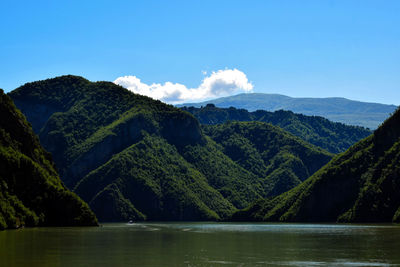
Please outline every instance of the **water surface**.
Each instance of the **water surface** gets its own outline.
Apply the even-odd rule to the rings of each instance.
[[[0,266],[400,266],[400,227],[393,225],[354,225],[332,224],[253,224],[227,223],[205,223],[161,223],[105,224],[101,227],[69,228],[32,228],[4,231],[0,232]]]

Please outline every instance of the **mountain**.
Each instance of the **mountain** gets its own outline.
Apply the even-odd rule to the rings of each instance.
[[[328,153],[321,149],[311,145],[285,131],[280,128],[267,123],[257,122],[229,122],[224,124],[204,126],[204,132],[209,136],[222,148],[221,151],[235,162],[258,177],[259,177],[255,184],[260,183],[262,195],[266,197],[277,195],[287,191],[299,184],[320,168],[332,158],[332,154]]]
[[[314,116],[308,116],[301,114],[296,114],[290,111],[281,110],[273,112],[258,110],[254,112],[249,112],[244,109],[237,109],[232,107],[228,108],[218,108],[212,104],[208,104],[202,108],[188,107],[182,107],[181,109],[192,114],[203,124],[216,124],[223,123],[227,121],[258,121],[270,123],[277,126],[310,143],[320,147],[332,153],[337,153],[345,151],[352,145],[358,141],[370,135],[371,131],[362,127],[345,125],[346,124],[332,122],[322,117]]]
[[[26,84],[10,93],[11,97],[33,125],[33,129],[37,132],[43,145],[53,156],[63,181],[88,203],[101,221],[142,220],[216,220],[228,217],[239,208],[244,208],[257,199],[269,195],[266,187],[277,183],[266,183],[266,177],[259,177],[260,173],[270,174],[266,170],[250,171],[232,154],[227,153],[222,140],[218,145],[218,135],[210,130],[210,134],[215,140],[205,134],[197,119],[190,114],[170,105],[131,92],[110,82],[91,82],[81,77],[69,75]],[[287,153],[279,161],[279,151],[264,151],[260,147],[258,154],[275,159],[275,165],[263,163],[260,168],[277,168],[290,163],[289,156],[293,153],[293,174],[290,178],[293,187],[331,159],[331,154],[305,142],[271,125],[259,128],[267,136],[269,131],[280,138],[269,140],[273,147],[288,146]],[[315,156],[309,167],[308,160],[303,158],[309,155]],[[240,141],[244,138],[239,131],[235,136]]]
[[[264,110],[270,111],[283,110],[288,110],[306,115],[321,116],[333,121],[351,125],[356,125],[366,127],[372,129],[376,129],[390,114],[396,110],[396,106],[383,104],[360,102],[337,97],[327,98],[294,98],[282,95],[276,94],[250,93],[252,94],[240,94],[233,96],[225,97],[198,103],[189,103],[178,105],[179,107],[188,106],[200,107],[212,103],[218,107],[225,108],[233,107],[245,109],[249,111]]]
[[[234,214],[233,220],[250,220],[306,222],[400,222],[400,120],[400,108],[380,126],[372,135],[359,142],[344,153],[339,155],[300,185],[291,190],[276,197],[257,201],[247,208]]]
[[[50,154],[42,148],[37,137],[23,115],[15,106],[10,98],[0,89],[0,196],[0,230],[8,228],[17,228],[23,226],[70,226],[97,225],[97,219],[87,205],[75,194],[66,189],[58,175]]]

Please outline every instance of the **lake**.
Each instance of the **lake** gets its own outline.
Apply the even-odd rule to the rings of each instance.
[[[105,224],[101,227],[31,228],[4,231],[0,231],[0,266],[400,266],[400,226],[388,225],[305,224],[237,223],[183,223],[163,223]]]

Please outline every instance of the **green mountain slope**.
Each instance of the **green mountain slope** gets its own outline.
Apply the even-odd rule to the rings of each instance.
[[[212,103],[218,107],[225,108],[233,107],[245,109],[249,111],[264,110],[270,111],[283,110],[288,110],[306,115],[322,116],[332,121],[344,123],[350,125],[356,125],[366,127],[372,129],[376,129],[396,108],[397,106],[374,103],[369,103],[350,100],[343,98],[331,97],[333,98],[294,98],[282,95],[276,94],[250,93],[252,94],[240,94],[233,96],[225,97],[198,103],[188,103],[180,105],[178,107],[189,106],[200,107]]]
[[[103,221],[118,221],[131,219],[168,220],[217,220],[229,216],[238,208],[244,208],[257,199],[268,195],[263,182],[266,178],[258,175],[268,172],[253,172],[224,153],[224,149],[212,139],[205,135],[198,121],[190,114],[172,106],[131,92],[110,82],[90,82],[80,77],[72,76],[63,76],[56,78],[27,84],[10,93],[17,106],[22,110],[37,132],[44,147],[51,152],[65,184],[76,192],[89,203],[99,219]],[[316,163],[320,168],[331,156],[328,152],[318,150]],[[261,168],[273,168],[265,163]],[[265,134],[273,128],[265,127]],[[281,134],[286,138],[287,134],[281,130]]]
[[[147,135],[142,140],[126,149],[122,152],[113,156],[111,160],[85,177],[76,187],[76,192],[90,200],[90,204],[103,200],[102,190],[112,184],[121,191],[121,195],[126,195],[129,202],[134,203],[135,207],[152,220],[214,220],[228,215],[235,209],[232,204],[222,197],[220,193],[209,185],[205,176],[184,160],[175,147],[159,137]]]
[[[299,186],[281,195],[276,197],[258,201],[249,207],[233,215],[233,220],[252,220],[314,222],[320,221],[361,222],[400,222],[400,120],[400,110],[397,110],[387,121],[370,136],[356,144],[344,153],[338,156]]]
[[[254,184],[260,184],[263,196],[271,196],[280,194],[290,189],[299,184],[324,165],[332,158],[332,154],[309,144],[299,139],[277,127],[261,122],[229,122],[224,124],[204,126],[205,133],[209,136],[222,147],[222,152],[245,169],[254,174],[258,179],[258,183],[254,180]]]
[[[205,144],[206,140],[196,119],[189,115],[173,107],[146,97],[136,95],[121,87],[109,82],[92,83],[80,77],[72,76],[63,76],[58,78],[26,84],[12,92],[11,96],[38,131],[41,140],[45,148],[52,153],[63,180],[67,186],[76,190],[91,205],[99,219],[105,221],[116,221],[132,219],[181,219],[203,220],[218,219],[228,213],[232,213],[235,209],[220,193],[209,187],[204,189],[211,192],[203,192],[218,198],[212,205],[222,204],[215,210],[222,210],[220,215],[202,202],[189,191],[184,193],[185,183],[191,182],[194,188],[204,188],[198,174],[179,156],[178,149],[182,149],[189,144]],[[157,151],[158,147],[157,142],[171,145],[170,149],[163,147],[163,151]],[[182,172],[177,173],[169,167],[182,164]],[[183,207],[171,205],[174,200],[175,205],[182,196]],[[175,163],[166,161],[172,150],[176,154],[169,159]],[[192,215],[186,212],[189,207],[193,208]],[[154,158],[157,153],[163,153]],[[162,177],[169,179],[168,183]]]
[[[53,226],[74,225],[97,225],[97,219],[87,205],[78,196],[66,189],[64,185],[59,178],[49,153],[42,148],[37,137],[21,112],[17,110],[11,99],[0,90],[0,206],[0,229],[11,228],[17,228],[23,226],[40,226],[49,225]]]
[[[332,122],[324,118],[315,116],[308,116],[300,114],[296,114],[290,111],[285,111],[281,110],[272,112],[261,110],[253,112],[249,112],[243,109],[237,109],[232,107],[228,108],[216,108],[213,104],[209,104],[202,108],[188,107],[182,107],[182,109],[191,113],[203,124],[217,124],[235,120],[238,121],[260,121],[270,123],[277,126],[310,143],[327,150],[332,153],[337,153],[345,151],[353,144],[371,134],[370,130],[357,126],[351,126],[340,123]]]

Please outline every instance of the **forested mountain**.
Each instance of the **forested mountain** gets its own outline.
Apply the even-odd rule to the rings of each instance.
[[[231,142],[247,141],[246,151],[257,150],[256,159],[260,169],[246,170],[246,163],[233,153],[228,153],[229,149],[225,140],[218,137],[221,130],[231,128],[229,124],[212,129],[206,129],[212,138],[206,135],[197,120],[190,114],[174,107],[144,96],[137,95],[121,87],[109,82],[91,82],[78,76],[63,76],[57,78],[29,83],[13,91],[10,95],[32,124],[44,147],[53,154],[55,162],[66,185],[88,202],[100,220],[107,221],[117,221],[131,219],[141,220],[146,218],[150,220],[215,220],[229,216],[238,208],[244,208],[256,199],[278,193],[298,183],[331,159],[331,154],[305,142],[278,128],[262,123],[249,124],[249,130],[241,129],[245,124],[241,124],[237,133],[232,132]],[[246,131],[254,131],[254,136],[278,136],[267,140],[274,149],[282,146],[283,154],[269,148],[259,146],[258,139],[252,139]],[[290,166],[289,172],[293,172],[289,178],[290,186],[286,185],[284,180],[279,181],[279,171],[285,164]],[[312,156],[312,162],[309,161],[308,156]],[[273,178],[278,181],[268,181]]]
[[[339,155],[300,185],[291,190],[276,197],[258,201],[247,208],[233,215],[233,220],[258,220],[273,221],[316,222],[321,221],[336,222],[400,222],[400,108],[388,119],[370,136],[359,142],[344,153]]]
[[[299,139],[277,127],[261,122],[229,122],[224,124],[204,126],[204,132],[222,147],[222,152],[229,157],[235,162],[258,177],[258,182],[261,182],[262,195],[267,196],[273,196],[285,192],[299,184],[331,159],[332,155]]]
[[[270,123],[277,126],[310,143],[334,153],[342,152],[358,141],[370,135],[371,131],[362,127],[346,125],[345,124],[332,122],[322,117],[316,116],[308,116],[301,114],[296,114],[290,111],[281,110],[273,112],[258,110],[254,112],[250,112],[244,109],[237,109],[233,107],[227,108],[219,108],[212,104],[208,104],[202,108],[188,107],[182,107],[181,109],[189,112],[195,116],[202,124],[219,124],[228,121],[258,121]]]
[[[233,96],[225,97],[198,103],[189,103],[178,105],[179,107],[188,106],[200,107],[212,103],[218,107],[225,108],[233,107],[245,109],[249,111],[264,110],[271,111],[284,110],[288,110],[306,115],[321,116],[326,118],[332,121],[344,123],[350,125],[356,125],[366,127],[372,129],[376,129],[385,119],[389,117],[391,113],[395,111],[397,106],[374,103],[370,103],[355,101],[343,98],[334,97],[328,98],[294,98],[283,95],[275,94],[252,93],[250,94],[240,94]]]
[[[97,219],[86,203],[81,200],[77,195],[67,190],[58,175],[50,154],[42,148],[37,137],[23,115],[15,106],[10,98],[0,89],[0,213],[0,229],[11,228],[16,228],[24,226],[58,226],[97,225]]]

